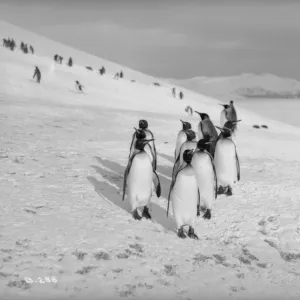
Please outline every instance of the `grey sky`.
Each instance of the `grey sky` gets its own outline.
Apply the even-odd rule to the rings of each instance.
[[[300,79],[300,0],[59,0],[0,0],[0,18],[66,44],[155,76],[181,78],[197,76],[221,76],[237,74],[245,72],[270,73]]]

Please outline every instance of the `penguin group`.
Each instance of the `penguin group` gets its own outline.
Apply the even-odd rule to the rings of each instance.
[[[224,103],[220,118],[220,126],[215,126],[207,113],[195,111],[200,117],[197,132],[193,131],[191,123],[181,119],[182,128],[177,135],[174,152],[174,163],[171,183],[168,196],[167,211],[167,218],[169,214],[170,203],[172,203],[173,213],[176,224],[178,237],[198,239],[194,226],[197,219],[202,215],[205,220],[210,220],[212,216],[213,204],[218,195],[223,194],[230,197],[233,193],[233,188],[240,179],[240,165],[235,143],[232,139],[232,135],[236,131],[238,122],[237,115],[233,101],[228,105]],[[134,128],[134,132],[132,137],[127,166],[124,174],[123,197],[123,202],[126,194],[131,207],[133,218],[140,221],[143,217],[150,220],[149,206],[153,192],[159,198],[161,194],[161,187],[159,177],[156,172],[157,164],[157,156],[154,136],[148,127],[148,122],[144,120],[139,120],[139,128]],[[138,208],[142,208],[142,213],[138,212]],[[187,225],[188,230],[184,231]],[[218,135],[217,128],[220,132]]]

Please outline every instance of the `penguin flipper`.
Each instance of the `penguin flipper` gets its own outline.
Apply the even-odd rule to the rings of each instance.
[[[235,157],[236,155],[236,160],[237,174],[237,178],[239,182],[240,180],[240,166],[239,159],[237,153],[237,151]]]
[[[155,170],[153,170],[154,176],[155,174],[154,179],[154,183],[156,190],[156,194],[158,198],[161,196],[161,186],[159,177]]]
[[[135,132],[132,137],[131,146],[130,144],[129,158],[131,157],[133,152],[134,152],[134,146],[133,148],[134,144],[134,143],[136,140],[136,132]]]
[[[126,188],[127,184],[127,178],[131,168],[132,162],[136,154],[133,154],[129,159],[128,164],[125,170],[124,176],[123,187],[123,194],[122,201],[124,201],[125,197]]]
[[[153,170],[156,170],[156,166],[157,168],[156,163],[156,151],[154,154],[154,150],[153,152],[152,148],[150,144],[148,144],[149,146],[149,150],[150,148],[151,155],[153,159],[152,162],[152,166]],[[155,146],[153,143],[154,147],[155,147]]]

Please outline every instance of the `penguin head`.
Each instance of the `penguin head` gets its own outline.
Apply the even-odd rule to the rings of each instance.
[[[204,139],[200,139],[197,143],[197,148],[201,151],[207,150],[207,147],[210,142],[208,141],[210,140]]]
[[[226,138],[231,136],[232,134],[232,129],[228,128],[224,126],[225,127],[221,128],[217,126],[215,126],[216,128],[220,130],[223,137]]]
[[[234,121],[228,121],[224,124],[223,129],[225,129],[234,130],[236,126],[236,123],[241,121],[242,120],[238,120]]]
[[[136,132],[136,137],[138,140],[143,139],[145,139],[146,138],[146,134],[144,130],[140,129],[138,129],[134,127],[134,128]]]
[[[187,163],[189,164],[191,162],[193,155],[194,151],[191,149],[187,149],[189,150],[185,150],[183,154],[183,160]]]
[[[196,135],[194,131],[190,129],[186,130],[185,132],[187,136],[187,140],[190,141],[194,140],[196,137]]]
[[[143,129],[147,129],[148,127],[148,122],[145,120],[140,120],[139,123],[139,128]]]
[[[150,140],[142,139],[139,140],[137,139],[135,144],[135,148],[138,150],[143,150],[145,146],[146,145],[150,142],[155,140],[153,139],[148,139]]]
[[[192,128],[190,123],[188,122],[186,122],[182,120],[180,120],[182,123],[182,130],[188,130]]]
[[[224,107],[224,109],[230,108],[229,107],[229,105],[225,104],[218,104]]]
[[[209,119],[209,115],[205,113],[201,113],[197,111],[194,111],[199,114],[201,118],[201,120]]]

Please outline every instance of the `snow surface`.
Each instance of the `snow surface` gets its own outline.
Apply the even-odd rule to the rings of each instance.
[[[21,39],[35,47],[36,55],[26,54],[0,47],[0,207],[0,299],[153,299],[299,299],[300,295],[300,129],[258,116],[236,106],[240,122],[236,138],[241,167],[241,180],[234,189],[232,197],[219,196],[213,204],[212,219],[208,221],[198,218],[195,230],[201,240],[179,239],[176,234],[174,218],[166,218],[167,196],[169,190],[177,132],[181,129],[180,118],[191,122],[196,131],[199,116],[188,116],[184,110],[187,104],[196,110],[208,113],[215,125],[219,125],[220,101],[188,90],[184,90],[184,101],[172,98],[171,85],[161,82],[161,87],[152,86],[156,79],[72,49],[5,23],[0,23],[0,37],[14,37],[19,45]],[[155,135],[158,154],[158,171],[162,186],[162,197],[158,199],[154,196],[151,211],[153,220],[136,221],[132,219],[127,201],[121,202],[123,176],[127,162],[132,134],[140,119],[148,119],[149,127]],[[74,57],[75,67],[54,64],[51,59],[55,53]],[[29,277],[35,280],[55,276],[58,283],[25,283],[24,278]],[[40,66],[42,74],[41,85],[36,84],[32,79],[34,65]],[[104,65],[108,71],[105,76],[86,70],[85,64],[97,69]],[[85,87],[86,94],[76,94],[74,80],[79,80]],[[112,76],[122,68],[125,79],[113,80]],[[253,129],[252,124],[267,124],[269,129]]]

